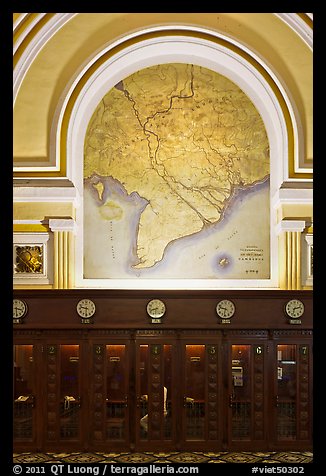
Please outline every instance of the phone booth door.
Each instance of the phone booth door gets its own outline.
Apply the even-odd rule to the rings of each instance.
[[[37,385],[35,368],[37,363],[36,358],[37,351],[36,346],[29,344],[13,345],[13,360],[14,364],[13,387],[13,431],[14,447],[18,446],[28,448],[34,448],[37,444],[36,417],[37,407],[36,405],[40,406],[41,402],[37,394]]]
[[[265,391],[266,385],[265,376],[266,359],[265,354],[266,347],[264,343],[259,344],[249,344],[240,341],[239,343],[230,345],[229,360],[229,366],[228,427],[228,442],[230,448],[235,449],[239,448],[244,450],[255,447],[263,449],[267,447],[266,404]]]
[[[137,343],[136,364],[136,423],[135,427],[136,435],[136,446],[140,449],[150,448],[155,450],[172,447],[175,439],[175,424],[176,414],[174,406],[175,396],[175,386],[173,386],[175,358],[175,349],[173,344],[160,342],[150,343]]]
[[[182,447],[190,449],[200,448],[205,449],[216,449],[220,447],[221,437],[221,387],[219,361],[219,346],[216,342],[211,344],[193,343],[188,343],[183,345],[183,383],[182,406]]]

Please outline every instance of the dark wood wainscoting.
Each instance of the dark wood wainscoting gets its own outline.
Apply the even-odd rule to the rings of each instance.
[[[177,291],[151,292],[92,290],[69,290],[63,291],[15,291],[14,298],[26,302],[27,313],[14,323],[14,451],[74,451],[121,451],[196,450],[200,451],[304,450],[312,449],[312,294],[306,291],[271,291],[195,292]],[[146,311],[147,303],[154,298],[164,301],[166,311],[163,317],[150,317]],[[236,310],[232,317],[218,317],[215,306],[224,299],[232,301]],[[95,305],[95,313],[90,317],[81,316],[75,311],[81,299],[90,299]],[[286,315],[285,306],[293,298],[303,304],[304,313],[299,317]]]

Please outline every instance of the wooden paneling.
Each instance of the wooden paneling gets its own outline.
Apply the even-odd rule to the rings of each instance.
[[[279,329],[293,328],[284,312],[284,308],[289,299],[302,299],[305,307],[305,311],[298,328],[312,328],[312,316],[313,304],[311,291],[272,291],[268,290],[246,291],[124,291],[98,290],[91,290],[53,290],[49,291],[29,290],[14,290],[14,297],[26,300],[28,307],[28,312],[22,323],[24,327],[44,329],[49,328],[79,328],[126,329],[154,328],[171,329],[204,328],[209,329],[240,328]],[[165,302],[167,310],[160,323],[152,324],[150,319],[146,312],[146,306],[149,300],[157,296]],[[92,299],[96,305],[96,310],[92,324],[83,324],[76,311],[77,302],[86,297]],[[232,300],[237,308],[229,324],[223,324],[217,316],[215,308],[218,301],[226,298]]]
[[[308,450],[312,445],[312,291],[160,291],[57,290],[53,291],[16,290],[13,297],[25,300],[29,310],[22,324],[14,324],[14,344],[34,345],[35,360],[33,369],[35,381],[35,437],[31,442],[14,441],[15,449],[54,450],[134,450],[183,450],[200,448],[206,450],[238,450],[253,451],[277,449]],[[59,356],[60,345],[79,345],[81,407],[80,411],[80,433],[74,441],[60,441],[60,377],[62,363]],[[278,380],[277,345],[293,345],[296,349],[297,371],[295,433],[291,441],[279,440],[277,433],[277,402]],[[229,402],[232,391],[232,346],[246,346],[251,351],[246,370],[250,383],[250,394],[247,399],[250,421],[245,438],[234,438],[236,432],[232,430],[232,407]],[[107,345],[117,346],[112,356],[122,358],[119,353],[123,346],[126,352],[124,364],[126,388],[125,405],[126,411],[121,418],[121,428],[110,430],[110,419],[107,413]],[[185,411],[187,346],[197,346],[191,356],[203,363],[205,397],[195,395],[202,409],[200,441],[188,436]],[[160,324],[152,323],[146,312],[146,305],[151,298],[161,298],[168,308]],[[82,324],[76,310],[77,301],[86,297],[96,303],[96,312],[92,323]],[[299,324],[291,324],[283,309],[289,299],[301,299],[306,309]],[[137,399],[144,393],[149,393],[148,410],[150,418],[148,436],[142,437],[140,431],[140,412]],[[221,323],[214,308],[220,299],[231,299],[237,310],[229,323]],[[148,385],[145,392],[140,383],[140,345],[146,346],[148,354],[148,366],[145,378]],[[167,434],[164,414],[157,409],[163,406],[163,384],[169,387],[170,420]],[[170,360],[165,358],[164,345],[171,350]],[[245,406],[238,402],[239,409]]]

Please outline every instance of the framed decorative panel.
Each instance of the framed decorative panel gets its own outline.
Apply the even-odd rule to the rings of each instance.
[[[53,280],[53,268],[52,264],[53,250],[51,233],[29,233],[13,233],[13,276],[14,284],[52,284]]]

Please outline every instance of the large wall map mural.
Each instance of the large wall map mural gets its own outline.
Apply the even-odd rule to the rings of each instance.
[[[93,114],[86,133],[84,151],[84,278],[135,278],[270,279],[269,144],[263,121],[253,103],[239,87],[227,78],[208,69],[193,64],[160,64],[141,70],[121,81],[105,95]]]

